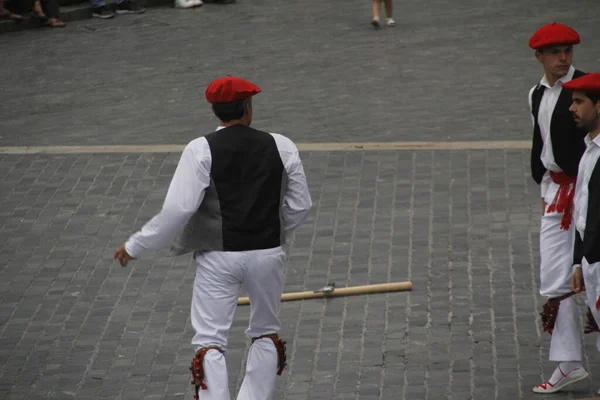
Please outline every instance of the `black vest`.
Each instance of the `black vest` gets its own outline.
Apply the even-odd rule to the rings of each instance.
[[[562,89],[552,115],[550,130],[550,136],[554,158],[558,166],[569,176],[574,177],[577,175],[579,161],[585,150],[585,145],[584,138],[588,133],[578,128],[577,128],[569,108],[572,103],[572,92],[565,89]],[[532,94],[532,113],[534,120],[533,141],[531,155],[531,171],[533,179],[536,183],[540,184],[546,170],[541,160],[541,156],[543,144],[540,128],[538,122],[538,114],[543,94],[546,88],[539,84],[534,90]],[[576,70],[574,74],[573,79],[583,76],[584,72]]]
[[[586,218],[586,226],[584,232],[583,242],[577,230],[576,235],[574,250],[574,264],[580,264],[583,256],[590,264],[600,262],[600,158],[594,168],[588,184],[588,206]]]
[[[274,137],[270,134],[242,125],[234,125],[209,134],[205,136],[211,151],[211,180],[199,209],[190,219],[171,249],[174,254],[182,254],[197,250],[204,251],[244,251],[273,248],[284,244],[283,223],[281,212],[284,192],[287,185],[287,176]]]

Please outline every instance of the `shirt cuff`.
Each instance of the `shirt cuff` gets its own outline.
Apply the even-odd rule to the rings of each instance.
[[[577,268],[581,268],[581,264],[576,264],[574,265],[573,266],[573,272],[575,272]]]
[[[144,248],[135,241],[135,240],[131,238],[126,242],[125,247],[126,250],[129,255],[130,256],[135,259],[136,258],[143,252]]]

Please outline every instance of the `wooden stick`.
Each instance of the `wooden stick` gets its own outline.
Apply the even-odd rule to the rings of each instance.
[[[403,282],[399,282],[365,285],[342,288],[336,288],[331,292],[322,292],[308,291],[300,292],[284,293],[281,298],[281,302],[328,297],[351,296],[351,295],[368,294],[412,290],[412,282],[408,281]],[[240,297],[238,300],[238,305],[246,305],[250,304],[248,297]]]

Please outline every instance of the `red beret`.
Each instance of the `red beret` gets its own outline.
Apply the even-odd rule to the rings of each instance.
[[[210,83],[206,90],[205,95],[208,102],[212,104],[217,103],[224,103],[237,101],[246,99],[261,92],[260,88],[254,84],[241,78],[230,76],[228,76],[216,79]]]
[[[591,73],[575,79],[563,84],[563,88],[573,91],[582,91],[596,94],[600,94],[600,73]]]
[[[554,23],[545,25],[538,29],[529,40],[529,46],[533,49],[539,49],[550,46],[565,45],[574,45],[580,43],[580,36],[575,30],[565,25],[554,22]]]

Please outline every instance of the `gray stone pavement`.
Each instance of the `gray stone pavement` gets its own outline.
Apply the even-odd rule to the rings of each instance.
[[[265,91],[256,98],[257,124],[288,135],[300,142],[431,140],[517,139],[529,136],[526,93],[542,74],[526,42],[540,25],[556,20],[572,25],[582,34],[582,44],[576,48],[576,66],[589,71],[600,69],[600,37],[596,34],[600,11],[596,0],[551,1],[547,0],[474,0],[406,2],[396,1],[397,28],[374,31],[370,25],[370,0],[311,1],[239,0],[236,5],[210,5],[193,11],[168,8],[152,9],[144,15],[119,17],[109,21],[88,20],[70,23],[65,30],[26,31],[4,34],[0,40],[3,78],[0,113],[0,145],[115,144],[184,143],[213,129],[214,122],[203,96],[208,81],[223,74],[239,74],[256,82]]]
[[[265,89],[256,99],[256,127],[284,133],[299,142],[526,139],[530,134],[525,95],[540,73],[525,42],[536,27],[556,19],[578,28],[584,41],[577,49],[577,67],[598,71],[597,2],[475,1],[396,3],[397,28],[372,31],[369,1],[239,1],[233,6],[208,5],[198,10],[152,9],[142,16],[75,22],[60,31],[25,31],[2,35],[0,42],[4,79],[0,96],[0,146],[186,143],[216,125],[202,96],[205,85],[214,77],[228,73],[244,75]],[[413,292],[282,303],[283,333],[288,340],[289,368],[279,380],[276,399],[557,399],[577,399],[592,396],[597,378],[580,384],[568,393],[535,397],[530,390],[553,367],[546,359],[549,337],[540,332],[537,286],[539,195],[528,174],[528,150],[451,151],[303,152],[315,207],[307,224],[299,230],[290,246],[285,291],[313,290],[332,280],[339,286],[412,280]],[[130,268],[121,270],[112,260],[113,250],[159,209],[179,154],[138,154],[0,155],[0,399],[191,399],[189,373],[191,329],[188,316],[194,267],[189,257],[168,258],[164,250],[145,255]],[[232,393],[240,384],[248,342],[244,335],[249,308],[240,306],[231,334],[228,355]],[[585,339],[585,364],[597,376],[600,364],[590,336]]]
[[[279,380],[276,399],[532,399],[530,389],[551,366],[546,360],[548,337],[539,333],[537,277],[538,201],[526,170],[528,151],[316,152],[303,154],[315,207],[308,223],[297,232],[290,246],[285,292],[317,289],[332,279],[339,286],[410,280],[415,285],[412,292],[283,303],[283,333],[288,340],[289,368]],[[113,250],[159,208],[178,159],[178,154],[136,154],[128,155],[73,155],[3,156],[0,160],[0,261],[0,399],[191,399],[188,384],[191,332],[188,317],[194,266],[188,257],[169,258],[164,251],[145,255],[130,268],[122,269],[111,260]],[[232,391],[239,387],[248,342],[243,332],[248,323],[248,307],[240,307],[231,334],[228,356]],[[569,393],[546,398],[571,399],[589,396],[594,385],[586,381]],[[598,372],[600,363],[590,337],[585,339],[587,368]]]

